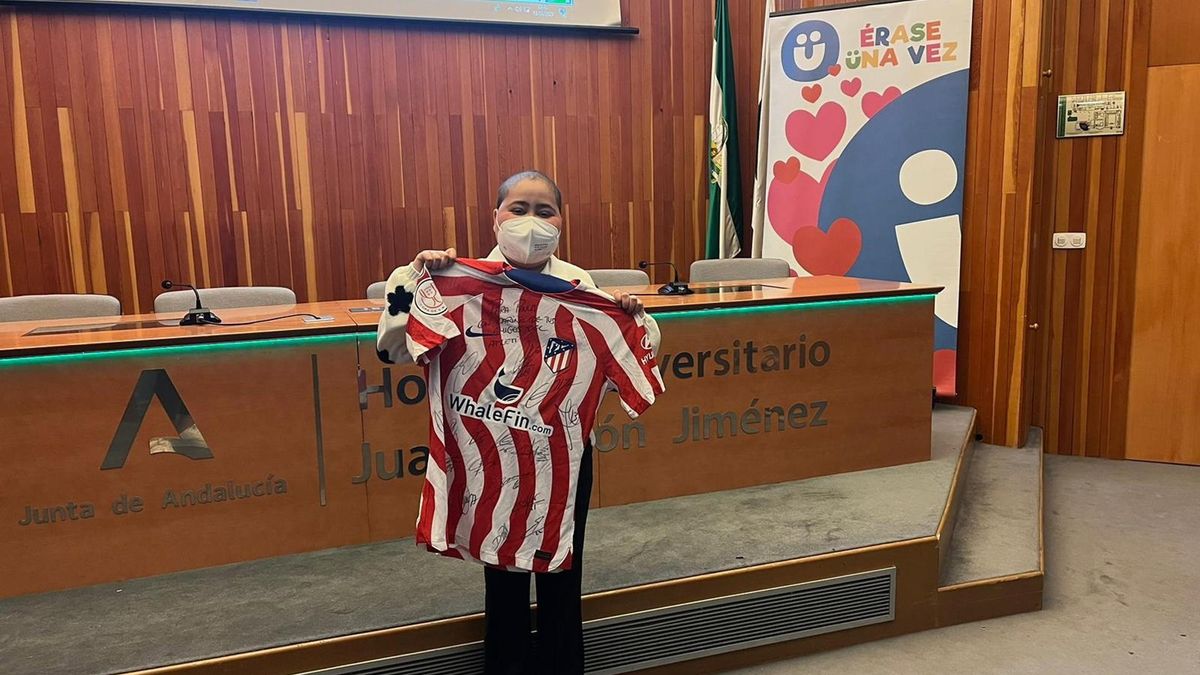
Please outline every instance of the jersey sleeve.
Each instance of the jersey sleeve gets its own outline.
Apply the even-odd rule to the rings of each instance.
[[[446,316],[448,308],[427,269],[416,274],[410,265],[399,268],[389,277],[386,290],[387,305],[380,320],[377,341],[377,350],[381,359],[393,363],[412,361],[423,364],[448,340],[460,335],[460,329]]]
[[[412,298],[411,289],[415,287],[416,274],[410,265],[405,265],[395,269],[387,278],[385,290],[385,307],[378,323],[377,334],[377,355],[383,362],[393,364],[410,363],[414,360],[407,347],[407,328]]]
[[[631,317],[616,309],[610,316],[617,329],[606,331],[604,337],[608,353],[604,366],[609,386],[617,392],[623,406],[628,414],[635,418],[646,411],[665,390],[655,357],[655,346],[642,317]]]

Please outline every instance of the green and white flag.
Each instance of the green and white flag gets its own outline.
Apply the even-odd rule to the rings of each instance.
[[[710,184],[706,258],[733,258],[741,252],[743,232],[741,188],[736,113],[733,53],[730,35],[727,0],[716,0],[715,9],[713,63],[709,116],[710,144],[709,174]]]
[[[768,152],[770,105],[769,77],[770,67],[768,56],[770,16],[777,10],[775,0],[766,0],[764,18],[758,101],[758,148],[751,208],[751,222],[752,232],[751,257],[762,258],[763,236],[765,229]]]

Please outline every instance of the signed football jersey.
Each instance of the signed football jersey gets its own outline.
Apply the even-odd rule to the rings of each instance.
[[[647,409],[664,388],[642,318],[628,316],[608,294],[580,284],[513,268],[503,263],[460,259],[449,268],[417,276],[405,289],[390,289],[388,312],[408,312],[406,340],[408,351],[418,363],[426,365],[431,416],[430,453],[417,524],[416,539],[436,552],[508,568],[541,572],[570,568],[574,505],[580,461],[605,391],[615,390],[628,413],[635,417]]]

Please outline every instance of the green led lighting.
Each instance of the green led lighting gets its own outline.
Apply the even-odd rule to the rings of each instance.
[[[67,364],[125,358],[185,355],[215,352],[291,347],[355,341],[361,336],[373,336],[375,330],[311,336],[234,340],[217,342],[54,354],[6,358],[0,357],[0,368],[48,364]],[[804,311],[844,307],[933,301],[935,294],[914,295],[807,302],[673,311],[653,313],[657,320],[796,311]]]
[[[56,354],[4,358],[0,357],[0,368],[49,364],[69,364],[123,358],[187,355],[214,352],[291,347],[355,341],[361,335],[370,335],[365,331],[311,336],[237,340],[196,344],[189,344]]]
[[[679,318],[700,318],[712,316],[727,316],[731,315],[816,310],[840,307],[906,303],[911,302],[929,302],[934,300],[936,294],[916,294],[918,295],[896,296],[793,303],[784,303],[743,307],[732,307],[656,312],[651,312],[658,321]]]

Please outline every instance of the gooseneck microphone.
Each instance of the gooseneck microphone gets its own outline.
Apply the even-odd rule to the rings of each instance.
[[[677,267],[670,261],[656,262],[641,260],[638,265],[640,269],[645,270],[649,267],[654,266],[669,266],[673,272],[673,280],[658,289],[658,293],[662,295],[688,295],[694,292],[688,287],[687,283],[680,282]]]
[[[174,288],[186,288],[192,290],[195,295],[196,305],[193,309],[188,310],[187,314],[180,319],[179,326],[215,324],[219,324],[223,321],[211,311],[203,306],[200,295],[197,288],[192,285],[175,282],[168,280],[161,281],[161,287],[166,290]]]

